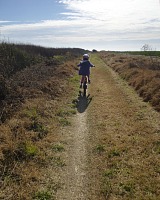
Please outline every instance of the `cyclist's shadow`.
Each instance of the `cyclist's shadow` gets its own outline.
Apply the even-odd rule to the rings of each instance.
[[[77,110],[79,113],[83,113],[87,108],[91,102],[92,100],[92,96],[91,98],[89,93],[87,96],[83,96],[83,94],[80,90],[79,92],[78,99],[77,98],[76,104]]]

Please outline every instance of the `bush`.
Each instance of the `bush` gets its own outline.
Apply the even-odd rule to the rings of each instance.
[[[123,63],[120,61],[121,55],[115,54],[115,57],[110,53],[105,52],[101,53],[101,57],[105,62],[110,63],[110,67],[114,70],[119,73],[119,75],[129,83],[129,85],[133,86],[137,92],[143,99],[145,102],[149,102],[156,109],[154,110],[160,111],[160,70],[160,58],[158,57],[153,57],[153,51],[143,51],[141,52],[127,52],[130,54],[139,54],[137,53],[141,54],[137,56],[125,55],[123,57]],[[156,52],[157,54],[158,56],[158,52]],[[141,56],[144,55],[146,56]]]
[[[8,91],[5,81],[4,77],[1,75],[0,76],[0,101],[5,99],[6,95],[7,95]]]
[[[13,44],[1,43],[0,46],[0,53],[1,51],[0,58],[1,59],[0,66],[0,75],[1,75],[6,78],[10,77],[11,75],[24,68],[32,64],[32,62],[34,59],[34,57],[30,55],[26,52],[22,50],[20,50]]]

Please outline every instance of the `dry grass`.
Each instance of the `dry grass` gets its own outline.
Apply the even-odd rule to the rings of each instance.
[[[148,102],[158,111],[160,111],[160,70],[157,68],[155,68],[155,65],[158,66],[160,65],[160,61],[159,57],[155,58],[156,57],[152,58],[152,63],[150,57],[140,56],[134,56],[122,54],[104,53],[105,52],[101,53],[101,58],[113,69],[120,74],[121,77],[128,81],[129,85],[133,86],[140,96],[143,97],[144,101]]]
[[[46,99],[37,99],[27,102],[23,105],[23,109],[18,112],[14,115],[14,119],[12,118],[6,122],[0,127],[1,137],[1,144],[0,148],[1,156],[0,162],[1,178],[1,192],[0,197],[3,199],[32,199],[33,195],[38,191],[45,186],[46,181],[45,179],[46,167],[51,164],[50,161],[50,155],[46,153],[50,147],[51,149],[51,144],[57,140],[57,135],[59,124],[55,112],[61,104],[61,100],[57,98],[55,101],[51,100],[46,101]],[[36,128],[32,126],[35,119],[43,126]],[[8,190],[9,192],[10,196],[8,196]],[[35,112],[35,107],[36,109],[36,115]]]
[[[159,114],[135,95],[134,91],[114,73],[102,62],[96,61],[97,57],[94,62],[97,66],[93,73],[92,82],[97,83],[93,85],[90,92],[95,96],[89,109],[89,119],[91,136],[90,141],[92,144],[93,153],[90,158],[91,166],[91,172],[97,181],[101,181],[101,187],[103,198],[99,194],[99,199],[106,199],[113,200],[113,199],[124,200],[134,199],[139,200],[155,200],[159,199],[160,184],[159,179],[159,157],[160,139],[159,135],[160,131]]]
[[[61,62],[59,63],[42,61],[41,63],[31,66],[26,67],[4,80],[1,79],[7,89],[7,93],[2,97],[0,116],[2,122],[0,128],[0,189],[0,199],[8,199],[12,200],[19,199],[27,200],[34,199],[52,199],[56,191],[60,186],[46,171],[47,166],[53,165],[55,168],[64,166],[65,164],[60,157],[53,157],[54,152],[52,144],[58,142],[58,132],[60,127],[62,126],[59,121],[64,116],[58,117],[56,116],[60,109],[67,109],[71,110],[71,108],[68,104],[68,98],[72,92],[72,85],[70,81],[75,73],[77,72],[75,66],[78,61],[73,57],[72,61],[68,61],[65,57],[65,63]],[[4,87],[0,89],[4,91]],[[70,60],[70,53],[68,58]],[[70,111],[65,111],[69,113]]]
[[[75,61],[55,64],[49,60],[24,69],[15,73],[4,82],[4,76],[0,81],[5,84],[1,88],[4,92],[6,86],[7,90],[2,98],[1,105],[1,118],[3,122],[0,127],[0,185],[1,189],[0,194],[0,199],[20,200],[41,199],[53,199],[57,191],[62,186],[55,174],[62,173],[62,169],[66,164],[64,159],[65,151],[64,144],[60,142],[59,130],[63,125],[72,124],[68,120],[68,116],[75,114],[74,105],[68,102],[74,89],[73,84],[78,83],[77,78],[73,77],[75,72],[76,58]],[[136,99],[132,91],[123,90],[124,83],[119,81],[116,77],[114,81],[110,72],[104,68],[104,63],[100,61],[96,58],[94,64],[101,68],[94,68],[93,84],[91,84],[91,92],[94,97],[92,103],[88,109],[88,117],[90,136],[90,155],[89,159],[91,176],[93,175],[97,185],[99,179],[102,184],[101,190],[102,194],[98,194],[99,199],[119,199],[158,200],[160,187],[159,182],[159,155],[160,151],[159,132],[159,119],[157,114],[149,107],[144,103]],[[145,67],[146,58],[121,55],[107,55],[105,54],[103,58],[117,71],[135,87],[140,92],[149,94],[149,90],[152,97],[151,102],[154,99],[156,109],[159,102],[158,96],[153,96],[153,93],[158,94],[159,88],[155,88],[155,81],[158,86],[159,71],[153,71]]]
[[[63,92],[58,94],[55,99],[47,98],[43,96],[32,99],[26,100],[22,107],[15,114],[14,112],[14,117],[8,120],[0,126],[1,137],[0,138],[1,142],[0,149],[0,160],[1,182],[0,180],[1,189],[0,198],[5,199],[32,199],[35,194],[39,191],[40,194],[44,192],[48,193],[52,191],[51,196],[53,199],[54,194],[59,186],[56,186],[54,190],[49,189],[48,192],[48,187],[54,186],[56,184],[54,181],[47,183],[49,179],[49,175],[46,175],[46,167],[53,164],[56,168],[66,166],[63,162],[60,157],[53,157],[54,152],[53,151],[53,143],[57,143],[59,141],[58,136],[58,132],[61,125],[57,116],[57,112],[63,108],[65,111],[67,104],[67,97],[71,91],[71,87],[66,83],[65,90],[65,96],[63,96]],[[8,190],[9,192],[10,196],[8,196]],[[49,152],[52,151],[52,154]]]

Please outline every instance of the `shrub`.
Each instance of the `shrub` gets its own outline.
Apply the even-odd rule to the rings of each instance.
[[[49,191],[40,191],[36,193],[33,198],[35,200],[51,200],[52,195],[51,194]]]
[[[53,146],[52,149],[56,152],[60,152],[64,151],[64,148],[62,144],[57,144]]]
[[[8,88],[7,88],[5,80],[3,76],[1,74],[0,76],[0,101],[5,99],[6,96],[8,92]]]

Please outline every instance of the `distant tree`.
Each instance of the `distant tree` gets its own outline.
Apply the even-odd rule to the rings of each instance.
[[[98,51],[95,49],[93,49],[92,52],[95,53]]]
[[[146,44],[142,46],[141,50],[145,52],[145,55],[150,57],[150,68],[153,70],[160,70],[160,63],[158,57],[155,57],[154,59],[154,53],[156,56],[156,51],[152,51],[154,50],[147,44]]]
[[[148,44],[144,44],[141,49],[143,51],[151,51],[152,49]]]

